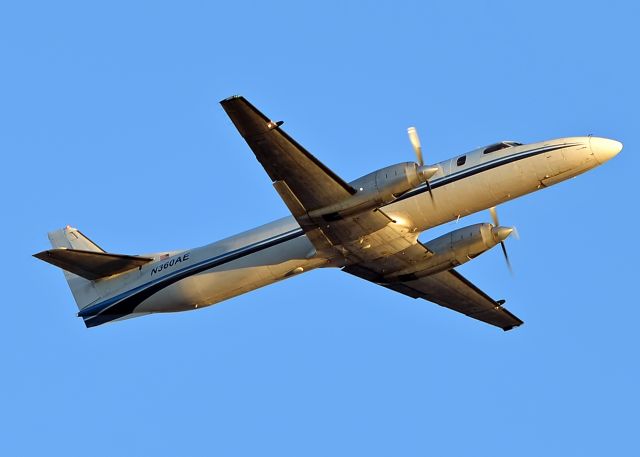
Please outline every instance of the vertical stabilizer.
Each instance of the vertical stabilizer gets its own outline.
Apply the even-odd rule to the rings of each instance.
[[[49,239],[53,248],[60,248],[75,249],[94,252],[105,252],[105,251],[75,228],[68,226],[67,227],[48,233]],[[89,305],[99,299],[100,295],[93,281],[81,277],[67,271],[63,270],[64,274],[76,302],[79,310]]]
[[[48,233],[48,236],[53,248],[65,248],[89,251],[94,252],[106,252],[77,229],[69,226],[65,227],[65,228]]]

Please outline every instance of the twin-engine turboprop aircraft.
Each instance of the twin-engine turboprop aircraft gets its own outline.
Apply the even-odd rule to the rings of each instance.
[[[512,232],[511,228],[499,226],[495,205],[568,179],[602,164],[620,152],[622,144],[616,141],[592,136],[563,138],[530,144],[503,141],[433,165],[424,165],[419,139],[414,128],[408,129],[418,162],[401,163],[378,170],[347,183],[307,151],[280,128],[282,123],[270,120],[241,96],[233,96],[220,103],[271,179],[276,190],[293,215],[203,247],[143,256],[133,256],[107,253],[76,229],[69,227],[49,233],[52,248],[34,256],[62,268],[87,327],[145,314],[188,310],[211,305],[249,291],[318,267],[333,267],[413,298],[422,298],[508,331],[524,322],[503,307],[504,300],[494,300],[454,269],[499,244],[508,262],[504,241]],[[424,243],[417,238],[425,230],[485,209],[491,209],[493,223],[470,225]]]

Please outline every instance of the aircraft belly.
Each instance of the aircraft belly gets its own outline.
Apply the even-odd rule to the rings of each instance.
[[[512,199],[534,191],[540,187],[539,169],[546,166],[540,159],[532,158],[509,164],[452,182],[434,189],[434,203],[428,193],[424,192],[413,197],[390,205],[384,209],[393,217],[408,215],[409,222],[420,232],[428,229],[486,209]]]
[[[451,206],[449,207],[447,216],[451,219],[459,217],[463,217],[471,214],[490,205],[495,199],[492,194],[491,190],[496,185],[489,185],[495,178],[491,176],[494,172],[488,171],[457,181],[446,187],[446,191],[449,195],[448,200]]]
[[[271,247],[183,279],[161,290],[140,304],[135,312],[169,312],[184,311],[209,306],[239,295],[322,265],[327,260],[314,257],[315,251],[305,235],[282,244]]]
[[[487,183],[490,187],[493,198],[493,202],[490,207],[534,191],[539,187],[539,176],[537,160],[535,157],[511,163],[506,165],[486,174]]]

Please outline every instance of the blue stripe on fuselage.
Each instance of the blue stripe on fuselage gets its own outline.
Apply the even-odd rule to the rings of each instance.
[[[464,169],[430,181],[431,188],[434,189],[448,184],[455,181],[516,161],[521,160],[538,155],[543,153],[578,145],[580,143],[569,143],[565,144],[545,146],[531,150],[527,150],[514,154],[497,158],[491,161],[482,163],[474,166],[470,168]],[[423,185],[400,196],[396,201],[403,200],[428,191],[426,184]]]
[[[133,296],[141,294],[150,288],[159,285],[163,288],[180,280],[195,274],[199,273],[258,251],[285,242],[303,235],[302,229],[298,228],[237,249],[199,262],[193,265],[188,266],[129,290],[104,301],[83,309],[77,315],[86,319],[91,319],[107,311],[112,307]]]

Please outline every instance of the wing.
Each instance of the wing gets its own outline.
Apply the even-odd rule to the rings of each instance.
[[[309,212],[326,207],[344,200],[357,192],[353,188],[305,149],[280,128],[281,122],[273,122],[263,114],[243,97],[235,96],[221,101],[222,106],[273,182],[275,188],[289,209],[317,249],[325,249],[339,246],[352,253],[360,248],[353,241],[363,245],[362,237],[382,231],[392,220],[379,211],[371,211],[339,220],[332,220],[319,225],[307,217]],[[398,238],[394,231],[382,234],[386,240]]]
[[[361,265],[354,265],[346,267],[342,270],[395,291],[413,298],[422,298],[466,315],[473,318],[501,328],[506,331],[521,325],[522,321],[502,306],[503,300],[497,302],[453,269],[424,277],[415,277],[406,281],[386,282],[378,267],[373,262],[365,266]]]
[[[342,200],[355,193],[354,189],[306,150],[280,128],[281,122],[274,122],[270,120],[243,97],[235,96],[222,101],[221,105],[256,156],[273,182],[284,182],[306,210],[311,211]]]
[[[314,245],[319,250],[331,249],[338,252],[350,266],[343,268],[348,272],[415,298],[424,298],[507,330],[521,324],[522,322],[453,270],[422,278],[417,278],[402,282],[385,282],[385,275],[418,265],[433,254],[419,242],[415,231],[394,221],[379,209],[359,213],[337,219],[326,219],[320,223],[307,217],[309,212],[340,202],[356,192],[353,188],[307,151],[280,128],[281,122],[273,122],[242,97],[236,96],[221,101],[221,105],[256,156],[273,182],[274,186],[289,209]]]

